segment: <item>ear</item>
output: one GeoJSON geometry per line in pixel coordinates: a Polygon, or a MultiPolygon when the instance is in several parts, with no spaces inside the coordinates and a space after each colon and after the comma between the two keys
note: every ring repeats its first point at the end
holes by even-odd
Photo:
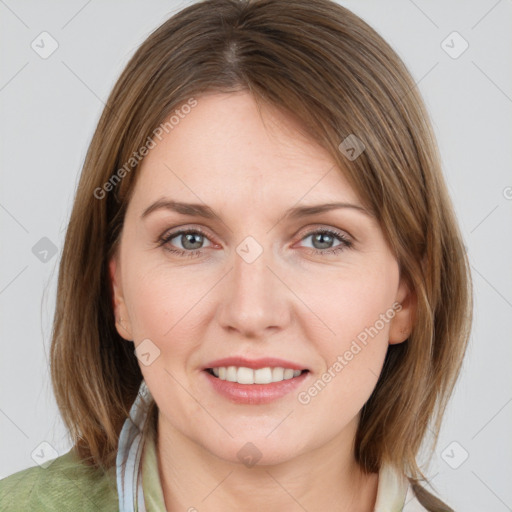
{"type": "Polygon", "coordinates": [[[116,320],[116,327],[117,331],[121,337],[128,341],[133,341],[131,325],[130,319],[123,294],[120,266],[118,258],[118,253],[116,253],[109,262],[109,270],[111,285],[111,293],[113,309],[116,320]]]}
{"type": "Polygon", "coordinates": [[[416,310],[417,299],[416,294],[412,291],[410,286],[406,283],[405,279],[401,279],[396,297],[396,301],[400,306],[394,308],[396,312],[390,323],[389,338],[389,344],[396,344],[401,343],[408,339],[413,329],[416,310]]]}

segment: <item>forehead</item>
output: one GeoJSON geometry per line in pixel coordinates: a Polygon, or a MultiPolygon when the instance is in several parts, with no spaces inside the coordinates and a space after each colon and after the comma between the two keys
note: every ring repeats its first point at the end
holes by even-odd
{"type": "Polygon", "coordinates": [[[298,121],[278,110],[264,106],[259,107],[250,93],[246,92],[212,94],[196,98],[197,104],[186,113],[174,118],[177,123],[162,136],[162,140],[154,139],[156,146],[149,151],[138,170],[139,174],[132,201],[140,204],[165,195],[223,204],[227,203],[250,204],[259,207],[267,207],[282,203],[288,206],[301,200],[348,201],[359,203],[358,198],[328,152],[307,136],[298,121]]]}

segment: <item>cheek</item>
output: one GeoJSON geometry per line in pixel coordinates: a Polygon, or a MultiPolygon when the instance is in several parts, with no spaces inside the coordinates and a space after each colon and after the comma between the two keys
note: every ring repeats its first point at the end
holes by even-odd
{"type": "Polygon", "coordinates": [[[183,370],[188,359],[200,343],[199,331],[206,318],[206,313],[201,298],[208,290],[211,285],[203,282],[196,282],[187,279],[185,273],[178,270],[170,271],[168,267],[161,265],[145,269],[142,260],[138,266],[136,261],[132,266],[133,272],[129,280],[127,304],[129,308],[132,330],[136,345],[148,338],[160,349],[159,365],[171,369],[183,370]]]}
{"type": "Polygon", "coordinates": [[[317,350],[322,357],[323,368],[316,368],[315,389],[310,390],[312,395],[323,395],[317,402],[335,403],[344,408],[350,408],[354,414],[364,404],[373,390],[380,374],[388,347],[390,323],[396,314],[393,307],[398,281],[398,269],[388,265],[387,272],[368,270],[357,275],[341,276],[336,280],[336,287],[330,285],[322,295],[317,294],[316,300],[318,315],[329,329],[319,329],[317,324],[304,326],[308,331],[308,338],[314,341],[317,350]]]}
{"type": "Polygon", "coordinates": [[[156,279],[152,276],[147,274],[145,275],[135,275],[133,278],[129,296],[127,303],[129,307],[132,326],[136,340],[143,338],[150,338],[161,339],[166,331],[171,329],[174,316],[172,312],[176,310],[177,303],[176,294],[173,294],[168,283],[160,279],[156,279]]]}
{"type": "Polygon", "coordinates": [[[389,308],[393,306],[398,285],[398,269],[396,264],[379,265],[376,263],[358,268],[343,269],[328,279],[303,279],[301,294],[308,297],[308,305],[323,324],[323,328],[317,329],[318,322],[303,325],[309,330],[310,339],[320,339],[325,340],[324,345],[330,355],[335,351],[344,350],[351,341],[357,338],[364,342],[365,332],[369,339],[376,340],[375,344],[388,339],[389,322],[393,315],[389,308]],[[367,330],[372,332],[371,338],[367,330]]]}
{"type": "Polygon", "coordinates": [[[336,336],[319,338],[318,333],[310,332],[311,339],[315,341],[316,349],[321,356],[323,367],[317,368],[314,377],[297,398],[304,413],[312,420],[311,429],[328,429],[332,436],[355,418],[374,390],[383,366],[388,347],[389,322],[394,311],[389,309],[391,304],[386,294],[374,294],[369,297],[364,295],[360,297],[352,296],[352,300],[341,299],[339,303],[340,308],[331,306],[332,314],[328,319],[336,332],[336,336]],[[330,411],[327,427],[325,411],[330,411]],[[390,312],[386,322],[386,311],[390,312]]]}

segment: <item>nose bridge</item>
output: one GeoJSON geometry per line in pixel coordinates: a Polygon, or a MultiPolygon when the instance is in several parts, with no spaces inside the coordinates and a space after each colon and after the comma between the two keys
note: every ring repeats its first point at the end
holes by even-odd
{"type": "MultiPolygon", "coordinates": [[[[266,328],[281,326],[288,320],[286,312],[287,304],[285,288],[270,269],[273,265],[272,252],[269,247],[268,243],[264,246],[253,237],[248,235],[237,247],[233,255],[232,268],[228,282],[221,318],[224,327],[231,327],[243,332],[249,331],[254,335],[261,334],[266,328]]],[[[267,243],[270,237],[266,236],[267,243]]]]}
{"type": "Polygon", "coordinates": [[[234,255],[232,283],[237,293],[239,293],[244,297],[252,297],[256,298],[266,292],[269,296],[269,274],[272,274],[266,265],[272,265],[270,251],[267,244],[265,248],[251,236],[240,243],[236,249],[236,255],[234,255]]]}

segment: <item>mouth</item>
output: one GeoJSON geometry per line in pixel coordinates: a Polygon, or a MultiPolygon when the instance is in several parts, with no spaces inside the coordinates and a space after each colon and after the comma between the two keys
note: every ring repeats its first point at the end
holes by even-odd
{"type": "Polygon", "coordinates": [[[242,405],[256,405],[267,404],[287,397],[293,396],[308,377],[311,372],[307,369],[302,370],[283,367],[274,367],[270,366],[256,369],[242,366],[216,366],[203,369],[202,373],[205,377],[207,386],[217,395],[235,404],[242,405]]]}
{"type": "Polygon", "coordinates": [[[266,385],[280,382],[300,377],[302,375],[309,372],[308,368],[303,370],[281,367],[267,367],[256,369],[240,366],[220,366],[218,367],[206,368],[205,371],[215,378],[224,381],[236,383],[244,385],[250,385],[259,384],[266,385]]]}

